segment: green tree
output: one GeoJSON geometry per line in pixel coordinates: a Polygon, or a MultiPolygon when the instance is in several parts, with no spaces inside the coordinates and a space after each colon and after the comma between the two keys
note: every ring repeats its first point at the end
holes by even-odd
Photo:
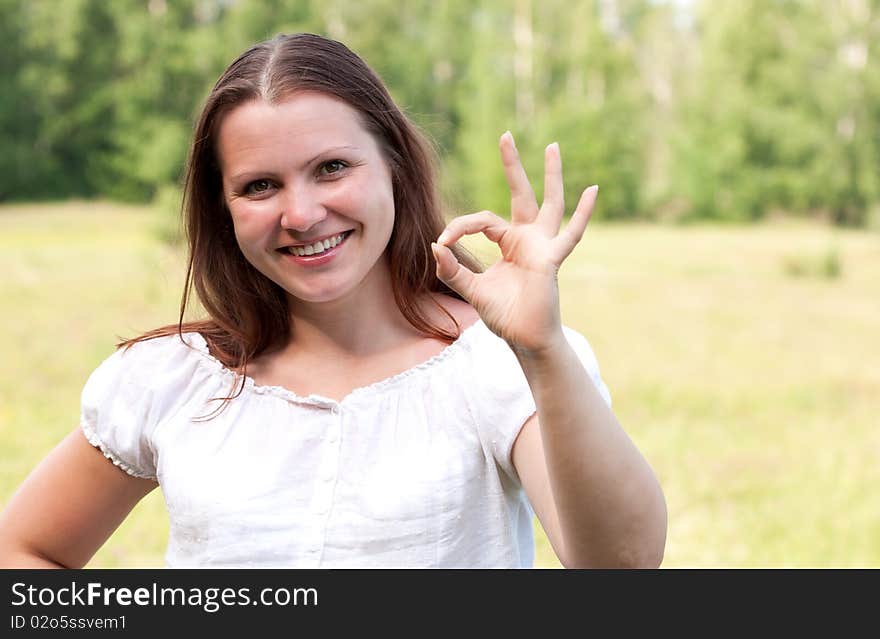
{"type": "MultiPolygon", "coordinates": [[[[34,163],[26,170],[37,189],[27,195],[36,199],[66,196],[91,196],[100,193],[102,166],[112,146],[108,124],[113,120],[114,105],[111,97],[114,74],[113,52],[118,40],[108,3],[80,0],[61,3],[44,1],[8,3],[8,13],[21,29],[16,39],[21,63],[12,77],[21,96],[27,96],[28,103],[13,111],[12,118],[20,118],[29,141],[20,138],[15,150],[22,154],[13,156],[18,164],[31,159],[34,163]]],[[[0,188],[1,193],[17,197],[22,193],[18,188],[0,188]]]]}
{"type": "Polygon", "coordinates": [[[816,0],[764,2],[760,0],[746,0],[736,3],[705,3],[700,16],[699,65],[681,112],[683,122],[677,142],[677,183],[692,202],[692,217],[752,220],[774,210],[796,211],[827,210],[838,223],[863,224],[868,205],[878,197],[878,158],[876,105],[880,95],[871,65],[876,69],[876,36],[880,23],[878,4],[868,0],[828,3],[816,0]]]}

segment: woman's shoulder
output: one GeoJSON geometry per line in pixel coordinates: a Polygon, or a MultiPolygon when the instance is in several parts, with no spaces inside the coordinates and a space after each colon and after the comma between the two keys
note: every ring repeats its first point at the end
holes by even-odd
{"type": "Polygon", "coordinates": [[[152,386],[175,373],[180,373],[197,365],[205,349],[205,340],[198,332],[171,334],[125,342],[103,360],[91,374],[87,386],[104,386],[113,382],[139,385],[143,387],[152,386]]]}
{"type": "Polygon", "coordinates": [[[163,416],[173,413],[175,406],[186,399],[189,389],[198,388],[200,393],[211,387],[199,363],[199,341],[202,337],[197,333],[183,333],[158,336],[126,342],[103,360],[87,379],[81,394],[81,427],[89,442],[100,449],[115,464],[134,476],[156,479],[156,460],[150,441],[151,434],[163,416]]]}
{"type": "MultiPolygon", "coordinates": [[[[459,330],[463,331],[476,323],[480,318],[478,312],[467,302],[457,298],[445,294],[435,293],[433,296],[434,300],[454,319],[458,326],[459,330]]],[[[449,317],[444,313],[435,307],[436,316],[433,320],[445,327],[449,324],[449,317]]]]}
{"type": "Polygon", "coordinates": [[[136,341],[126,341],[112,355],[132,364],[147,364],[166,365],[174,362],[179,363],[180,358],[189,358],[198,357],[198,354],[207,352],[205,340],[199,332],[185,332],[162,335],[154,337],[140,338],[136,341]]]}
{"type": "MultiPolygon", "coordinates": [[[[474,315],[465,314],[464,317],[476,317],[468,329],[464,323],[461,342],[467,355],[462,374],[462,382],[485,388],[502,388],[519,392],[528,388],[528,383],[518,359],[510,345],[482,322],[474,310],[474,315]]],[[[580,330],[567,325],[562,325],[563,334],[585,370],[607,403],[611,404],[610,393],[602,378],[598,360],[588,339],[580,330]]]]}

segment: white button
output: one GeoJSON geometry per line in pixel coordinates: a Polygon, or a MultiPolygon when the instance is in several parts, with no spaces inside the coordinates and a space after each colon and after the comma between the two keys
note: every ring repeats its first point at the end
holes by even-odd
{"type": "Polygon", "coordinates": [[[327,441],[332,444],[337,442],[338,439],[335,433],[330,433],[328,436],[327,441]]]}
{"type": "Polygon", "coordinates": [[[338,415],[340,411],[338,406],[333,406],[331,410],[332,413],[336,415],[338,415]]]}

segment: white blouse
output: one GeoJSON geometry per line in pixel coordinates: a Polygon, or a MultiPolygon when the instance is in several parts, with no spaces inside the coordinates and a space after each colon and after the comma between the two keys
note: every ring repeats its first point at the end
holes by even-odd
{"type": "MultiPolygon", "coordinates": [[[[532,567],[534,555],[532,511],[511,461],[511,448],[523,424],[537,409],[521,368],[509,346],[479,319],[439,354],[406,371],[351,392],[339,402],[316,394],[304,397],[279,386],[261,386],[246,378],[243,392],[216,417],[207,421],[192,421],[211,412],[231,389],[235,374],[210,355],[204,338],[198,332],[153,339],[113,353],[91,374],[82,392],[81,428],[91,444],[130,475],[159,481],[171,523],[165,563],[170,567],[378,567],[532,567]]],[[[565,334],[605,401],[612,403],[589,342],[579,333],[565,326],[565,334]]]]}

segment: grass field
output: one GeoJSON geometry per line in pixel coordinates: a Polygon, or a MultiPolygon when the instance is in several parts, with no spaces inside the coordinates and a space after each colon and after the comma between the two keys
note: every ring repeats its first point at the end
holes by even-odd
{"type": "MultiPolygon", "coordinates": [[[[613,397],[615,413],[655,469],[667,494],[669,527],[665,567],[880,567],[880,254],[880,235],[791,222],[755,227],[665,227],[596,223],[560,271],[563,320],[589,337],[613,397]]],[[[115,340],[176,319],[182,278],[182,256],[152,239],[153,218],[147,209],[98,203],[0,207],[0,259],[3,336],[0,352],[0,502],[4,504],[37,461],[78,422],[80,390],[91,370],[112,351],[115,340]]],[[[94,567],[162,566],[168,526],[160,490],[142,502],[89,564],[94,567]]],[[[559,566],[539,528],[536,566],[559,566]]],[[[483,241],[470,244],[479,255],[490,258],[494,252],[483,241]]]]}

